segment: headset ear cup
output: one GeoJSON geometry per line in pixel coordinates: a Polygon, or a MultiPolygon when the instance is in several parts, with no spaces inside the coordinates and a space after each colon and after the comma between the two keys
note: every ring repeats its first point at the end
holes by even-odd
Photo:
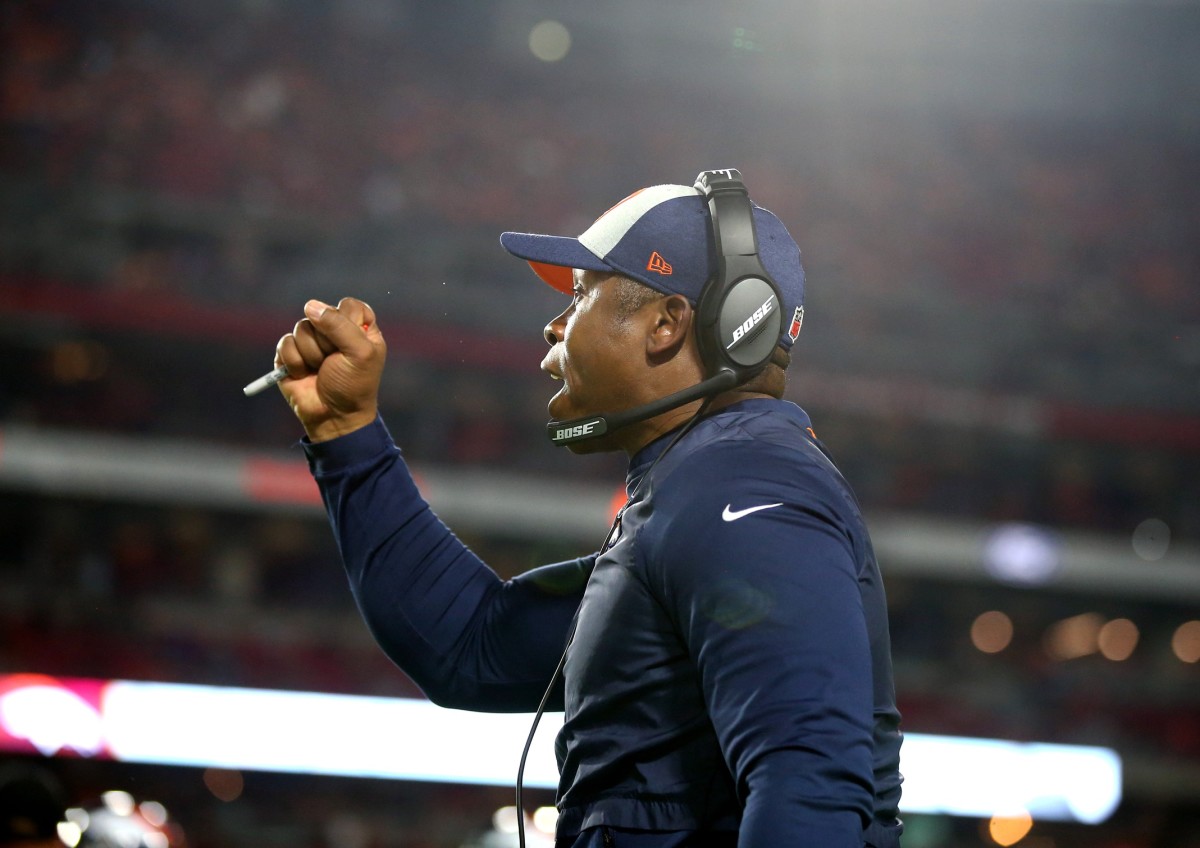
{"type": "Polygon", "coordinates": [[[720,353],[730,366],[740,370],[746,379],[760,371],[767,364],[782,332],[782,313],[778,288],[766,277],[747,275],[739,278],[730,285],[721,305],[716,327],[720,353]]]}
{"type": "Polygon", "coordinates": [[[766,277],[744,276],[732,281],[711,281],[702,292],[697,308],[698,329],[697,340],[706,376],[712,377],[722,370],[733,371],[739,384],[748,380],[762,370],[769,361],[783,328],[783,316],[777,287],[766,277]]]}

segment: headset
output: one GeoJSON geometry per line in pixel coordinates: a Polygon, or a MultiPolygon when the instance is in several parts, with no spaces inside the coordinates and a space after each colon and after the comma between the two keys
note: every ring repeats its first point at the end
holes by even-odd
{"type": "Polygon", "coordinates": [[[739,171],[732,169],[701,171],[694,186],[706,196],[716,257],[716,272],[704,285],[696,305],[696,335],[705,373],[704,381],[644,405],[621,411],[547,423],[547,433],[552,442],[561,446],[593,438],[745,383],[766,367],[782,333],[784,319],[780,289],[761,262],[752,205],[739,171]]]}

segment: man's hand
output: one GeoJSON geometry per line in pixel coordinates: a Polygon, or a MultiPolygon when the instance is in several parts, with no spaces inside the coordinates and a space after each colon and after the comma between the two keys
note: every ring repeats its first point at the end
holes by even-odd
{"type": "Polygon", "coordinates": [[[351,432],[371,423],[377,415],[379,386],[386,355],[386,345],[377,327],[375,314],[369,305],[354,298],[343,298],[335,308],[313,299],[305,303],[306,318],[296,324],[293,332],[282,337],[277,346],[275,364],[286,366],[289,376],[278,385],[312,442],[325,441],[351,432]]]}

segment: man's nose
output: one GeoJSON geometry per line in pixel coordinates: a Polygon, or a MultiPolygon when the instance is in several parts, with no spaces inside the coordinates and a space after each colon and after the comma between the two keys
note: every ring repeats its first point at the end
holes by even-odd
{"type": "Polygon", "coordinates": [[[550,346],[553,346],[562,340],[562,328],[565,323],[566,310],[553,319],[545,326],[543,334],[545,339],[550,346]]]}

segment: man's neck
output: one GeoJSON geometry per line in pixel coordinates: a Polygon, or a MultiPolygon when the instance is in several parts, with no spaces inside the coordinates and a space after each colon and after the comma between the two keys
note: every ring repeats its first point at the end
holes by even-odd
{"type": "MultiPolygon", "coordinates": [[[[629,426],[621,435],[620,446],[631,459],[643,448],[652,442],[684,425],[695,416],[701,408],[703,401],[696,401],[679,408],[666,412],[647,421],[629,426]]],[[[772,396],[759,392],[743,391],[736,388],[717,395],[711,399],[705,411],[706,416],[739,402],[755,398],[768,399],[772,396]]]]}

